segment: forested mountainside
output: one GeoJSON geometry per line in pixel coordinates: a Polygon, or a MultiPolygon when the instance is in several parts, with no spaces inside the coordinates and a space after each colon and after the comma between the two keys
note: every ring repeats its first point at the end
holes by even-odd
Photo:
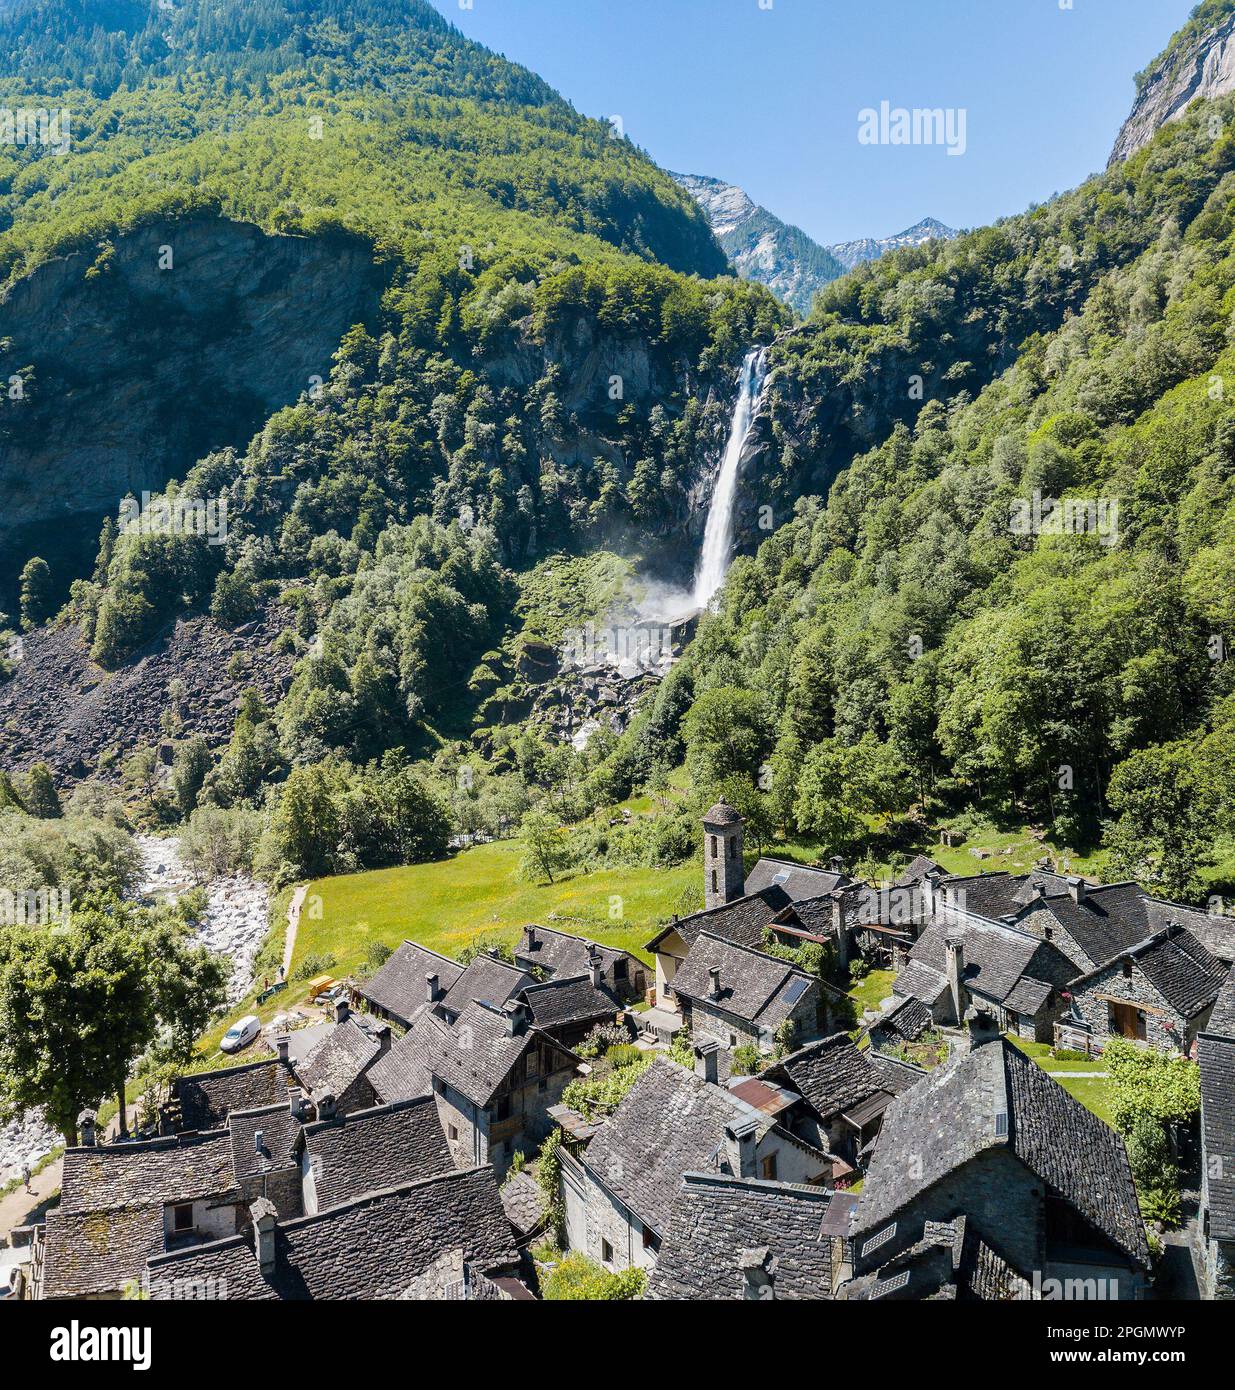
{"type": "Polygon", "coordinates": [[[716,237],[740,277],[766,285],[775,295],[803,315],[809,313],[815,294],[826,284],[842,275],[845,268],[830,252],[797,227],[785,223],[752,200],[742,189],[712,177],[693,175],[674,175],[676,181],[696,199],[707,215],[716,237]]]}
{"type": "MultiPolygon", "coordinates": [[[[751,816],[853,857],[919,819],[998,810],[1042,825],[1060,847],[1108,843],[1115,867],[1189,896],[1232,876],[1234,441],[1226,392],[1235,294],[1235,112],[1228,101],[1168,124],[1144,150],[1070,193],[988,229],[891,253],[826,286],[803,323],[761,287],[722,275],[723,257],[691,199],[629,143],[575,114],[532,76],[465,42],[422,5],[229,4],[198,20],[177,14],[169,53],[139,12],[98,5],[99,26],[64,30],[84,117],[69,154],[4,152],[2,261],[13,283],[6,306],[39,302],[40,276],[74,276],[79,338],[119,307],[153,326],[168,294],[133,271],[161,246],[216,232],[203,265],[236,240],[298,234],[319,259],[372,246],[331,367],[308,387],[278,373],[240,404],[263,423],[169,468],[181,496],[227,499],[227,544],[192,535],[119,534],[111,520],[57,621],[84,641],[104,680],[190,612],[241,632],[277,606],[277,655],[295,661],[275,709],[242,697],[232,736],[193,791],[224,806],[262,805],[283,831],[274,857],[288,874],[378,860],[323,842],[365,797],[362,768],[399,797],[398,748],[452,787],[453,814],[474,824],[482,790],[513,776],[523,808],[551,789],[554,813],[570,820],[663,779],[685,760],[697,798],[724,791],[751,816]],[[625,733],[550,749],[526,722],[566,622],[602,616],[632,562],[688,578],[744,352],[768,343],[771,373],[737,500],[738,561],[712,618],[625,733]],[[1096,522],[1088,534],[1050,534],[1050,499],[1070,497],[1096,522]]],[[[0,326],[25,392],[3,415],[9,457],[32,450],[41,386],[67,367],[21,360],[21,330],[0,326]]],[[[14,12],[9,71],[52,77],[44,35],[69,21],[24,6],[14,12]]],[[[21,667],[0,697],[0,728],[50,692],[21,667]]],[[[35,627],[56,609],[55,579],[39,571],[27,585],[23,619],[35,627]]],[[[196,329],[186,307],[184,332],[200,361],[219,370],[221,324],[196,329]]],[[[70,729],[48,756],[61,776],[76,753],[70,729]]],[[[187,410],[184,382],[159,402],[169,419],[187,410]]],[[[688,854],[691,838],[672,833],[650,854],[688,854]]],[[[55,649],[82,682],[86,654],[55,649]]],[[[338,327],[324,312],[311,322],[320,342],[338,327]]],[[[86,774],[115,775],[102,754],[86,774]]]]}
{"type": "MultiPolygon", "coordinates": [[[[68,129],[45,142],[0,144],[0,272],[11,287],[0,310],[5,379],[22,378],[21,400],[5,402],[0,482],[14,502],[13,523],[53,522],[32,535],[58,543],[73,499],[96,538],[105,498],[164,483],[214,446],[243,447],[270,414],[328,371],[329,353],[352,323],[375,325],[376,289],[415,270],[425,284],[436,267],[478,291],[471,310],[491,349],[511,339],[502,326],[525,318],[530,287],[583,264],[638,279],[637,262],[709,277],[726,272],[726,263],[694,201],[610,126],[582,118],[537,78],[466,40],[419,0],[351,5],[285,0],[160,9],[92,0],[71,9],[27,0],[0,16],[0,103],[18,110],[66,111],[68,129]],[[233,228],[235,220],[312,240],[306,248],[282,251],[233,228]],[[272,265],[281,257],[299,293],[284,293],[272,265]],[[245,308],[267,327],[267,341],[245,331],[245,308]],[[178,381],[149,389],[150,370],[178,381]],[[111,342],[120,324],[131,346],[111,342]],[[274,303],[253,312],[264,291],[274,303]],[[356,258],[356,237],[371,250],[356,258]]],[[[695,343],[674,344],[657,321],[654,336],[675,361],[690,360],[695,343]]],[[[35,544],[11,533],[5,539],[10,574],[35,544]]],[[[434,318],[427,337],[445,344],[466,326],[434,318]]],[[[617,305],[600,330],[630,339],[617,305]]],[[[646,318],[644,290],[631,290],[646,318]]]]}
{"type": "Polygon", "coordinates": [[[1052,204],[948,243],[863,266],[824,292],[814,318],[774,347],[768,441],[795,518],[734,565],[721,607],[615,756],[636,778],[685,755],[701,775],[744,778],[752,806],[766,759],[772,820],[860,845],[865,813],[923,802],[1019,807],[1067,844],[1093,844],[1105,823],[1112,870],[1197,895],[1235,833],[1235,106],[1200,107],[1145,150],[1052,204]],[[1051,534],[1051,499],[1072,498],[1088,518],[1087,534],[1051,534]],[[1046,535],[1016,524],[1039,498],[1046,535]]]}

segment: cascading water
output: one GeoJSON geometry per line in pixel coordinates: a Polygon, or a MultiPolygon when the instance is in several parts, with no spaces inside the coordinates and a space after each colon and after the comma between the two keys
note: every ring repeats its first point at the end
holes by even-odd
{"type": "Polygon", "coordinates": [[[729,565],[732,545],[733,513],[739,467],[743,451],[767,373],[767,348],[756,348],[745,356],[740,375],[739,391],[726,446],[709,509],[693,593],[694,603],[697,608],[705,607],[724,581],[729,565]]]}

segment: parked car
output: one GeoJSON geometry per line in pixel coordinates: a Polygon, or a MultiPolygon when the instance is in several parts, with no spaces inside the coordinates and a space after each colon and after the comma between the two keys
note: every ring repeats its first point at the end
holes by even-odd
{"type": "Polygon", "coordinates": [[[261,1032],[261,1021],[256,1015],[248,1015],[236,1022],[226,1033],[220,1043],[220,1050],[226,1053],[237,1052],[255,1040],[261,1032]]]}

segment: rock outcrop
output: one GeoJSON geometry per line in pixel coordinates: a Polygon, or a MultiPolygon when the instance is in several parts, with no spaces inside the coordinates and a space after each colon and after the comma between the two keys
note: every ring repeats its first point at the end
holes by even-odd
{"type": "Polygon", "coordinates": [[[340,339],[350,326],[375,316],[381,285],[368,245],[343,235],[315,238],[269,235],[249,224],[202,216],[144,227],[46,262],[9,288],[0,303],[0,376],[7,383],[0,420],[0,486],[7,528],[76,515],[114,515],[125,493],[159,489],[213,448],[244,445],[272,412],[310,388],[313,375],[327,377],[340,339]],[[18,400],[11,394],[14,377],[23,378],[18,400]]]}
{"type": "Polygon", "coordinates": [[[1138,79],[1138,94],[1131,112],[1120,131],[1107,166],[1126,159],[1150,142],[1161,127],[1182,117],[1192,103],[1199,99],[1213,99],[1235,91],[1235,9],[1210,5],[1214,16],[1207,21],[1203,13],[1177,34],[1167,49],[1138,79]]]}
{"type": "Polygon", "coordinates": [[[111,765],[140,746],[166,744],[160,716],[170,708],[179,714],[188,733],[201,734],[213,749],[230,739],[242,690],[253,687],[272,708],[288,686],[294,657],[274,651],[272,644],[292,615],[276,603],[261,618],[230,632],[202,615],[184,619],[117,670],[108,673],[90,661],[87,649],[76,626],[48,627],[24,637],[22,659],[10,681],[0,684],[0,765],[17,772],[45,759],[62,785],[96,773],[103,754],[112,755],[111,765]],[[183,682],[183,698],[172,698],[172,680],[183,682]]]}
{"type": "Polygon", "coordinates": [[[753,201],[741,188],[707,176],[672,175],[695,198],[706,214],[713,231],[739,277],[763,284],[802,315],[808,313],[817,290],[841,275],[844,269],[831,254],[798,227],[787,224],[753,201]]]}

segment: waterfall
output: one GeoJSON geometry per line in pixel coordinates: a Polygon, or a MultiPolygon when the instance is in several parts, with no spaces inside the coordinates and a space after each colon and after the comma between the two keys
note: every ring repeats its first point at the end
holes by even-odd
{"type": "Polygon", "coordinates": [[[710,505],[694,587],[695,607],[704,608],[722,584],[728,569],[732,544],[732,523],[738,473],[744,447],[766,376],[767,348],[756,348],[747,354],[741,368],[738,397],[735,406],[728,438],[710,505]]]}

